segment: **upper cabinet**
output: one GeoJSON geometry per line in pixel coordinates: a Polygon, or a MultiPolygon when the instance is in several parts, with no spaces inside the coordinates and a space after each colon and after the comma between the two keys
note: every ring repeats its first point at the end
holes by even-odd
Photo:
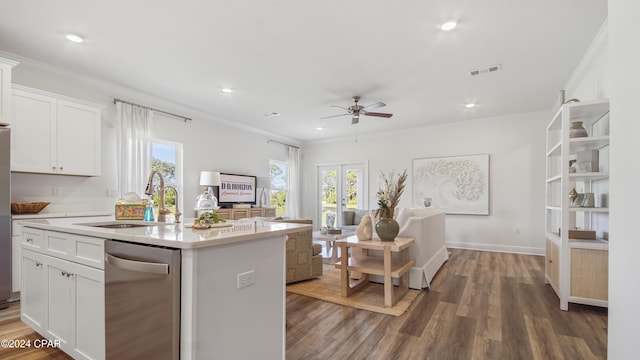
{"type": "Polygon", "coordinates": [[[11,108],[11,77],[12,67],[18,64],[17,62],[2,58],[0,58],[0,126],[8,125],[10,124],[11,108]]]}
{"type": "Polygon", "coordinates": [[[11,171],[22,172],[90,176],[99,176],[101,171],[101,106],[42,91],[14,85],[12,96],[12,134],[11,171]]]}

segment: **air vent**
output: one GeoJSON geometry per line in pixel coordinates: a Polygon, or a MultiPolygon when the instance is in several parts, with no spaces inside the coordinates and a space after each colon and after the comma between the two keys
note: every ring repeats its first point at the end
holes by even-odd
{"type": "Polygon", "coordinates": [[[478,69],[470,70],[469,73],[472,76],[494,72],[500,71],[501,69],[501,65],[497,64],[499,65],[494,65],[478,69]]]}

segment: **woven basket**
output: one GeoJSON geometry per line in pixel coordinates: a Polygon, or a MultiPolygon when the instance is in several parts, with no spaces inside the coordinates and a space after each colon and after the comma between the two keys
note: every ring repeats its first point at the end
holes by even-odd
{"type": "Polygon", "coordinates": [[[43,210],[44,208],[50,204],[50,202],[36,202],[34,203],[11,203],[11,212],[14,214],[36,214],[43,210]]]}

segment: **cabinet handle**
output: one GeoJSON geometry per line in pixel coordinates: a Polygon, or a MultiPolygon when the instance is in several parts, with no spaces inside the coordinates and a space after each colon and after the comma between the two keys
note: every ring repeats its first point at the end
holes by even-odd
{"type": "Polygon", "coordinates": [[[63,276],[67,276],[67,272],[66,271],[62,271],[61,274],[63,276]]]}
{"type": "Polygon", "coordinates": [[[66,274],[67,277],[70,277],[75,274],[69,273],[66,274]]]}
{"type": "Polygon", "coordinates": [[[52,166],[52,170],[56,171],[54,170],[56,170],[56,166],[52,166]]]}
{"type": "Polygon", "coordinates": [[[28,242],[32,242],[34,240],[31,238],[26,238],[27,243],[28,242]]]}
{"type": "Polygon", "coordinates": [[[61,165],[60,170],[61,171],[63,171],[63,167],[61,165]]]}
{"type": "Polygon", "coordinates": [[[38,262],[36,262],[35,266],[36,264],[36,267],[42,266],[42,263],[38,262]]]}

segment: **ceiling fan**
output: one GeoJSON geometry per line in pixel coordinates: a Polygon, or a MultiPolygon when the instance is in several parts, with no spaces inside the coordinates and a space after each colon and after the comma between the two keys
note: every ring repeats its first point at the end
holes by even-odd
{"type": "Polygon", "coordinates": [[[360,115],[381,117],[388,118],[392,117],[393,114],[388,113],[372,112],[370,110],[386,106],[386,104],[379,102],[366,106],[362,106],[358,105],[359,99],[360,101],[360,96],[353,96],[352,99],[355,103],[355,104],[346,108],[341,106],[331,105],[331,107],[335,107],[343,109],[348,113],[330,116],[320,118],[324,119],[348,115],[352,115],[352,124],[358,124],[360,115]]]}

